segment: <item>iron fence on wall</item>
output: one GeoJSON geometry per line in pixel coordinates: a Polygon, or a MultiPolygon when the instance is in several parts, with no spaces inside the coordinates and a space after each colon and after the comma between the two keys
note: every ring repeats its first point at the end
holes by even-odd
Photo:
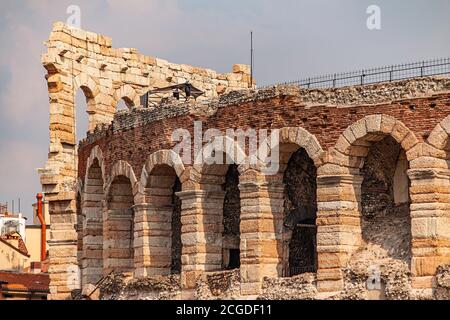
{"type": "Polygon", "coordinates": [[[324,75],[295,81],[285,82],[259,87],[261,89],[272,87],[276,85],[296,85],[302,88],[326,88],[341,87],[388,82],[403,80],[407,79],[425,77],[443,75],[450,75],[450,58],[436,59],[404,64],[360,70],[351,72],[339,73],[324,75]]]}

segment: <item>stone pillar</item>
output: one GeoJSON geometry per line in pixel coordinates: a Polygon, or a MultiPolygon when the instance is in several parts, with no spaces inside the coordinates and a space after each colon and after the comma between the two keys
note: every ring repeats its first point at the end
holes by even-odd
{"type": "MultiPolygon", "coordinates": [[[[103,210],[101,205],[103,200],[103,194],[91,192],[93,190],[86,190],[82,207],[82,211],[84,216],[84,220],[83,227],[81,231],[83,239],[82,260],[81,267],[82,281],[82,285],[91,284],[95,284],[102,277],[103,271],[103,221],[102,216],[103,210]]],[[[86,188],[94,188],[94,186],[86,186],[86,188]]],[[[104,186],[95,186],[101,188],[104,186]]]]}
{"type": "Polygon", "coordinates": [[[431,289],[434,285],[434,277],[436,272],[436,268],[440,265],[450,263],[450,169],[428,168],[408,169],[408,175],[411,182],[410,192],[411,200],[411,219],[412,251],[411,271],[412,273],[412,287],[418,289],[431,289]]]}
{"type": "Polygon", "coordinates": [[[317,177],[317,197],[318,209],[316,222],[317,230],[318,270],[317,272],[318,292],[335,292],[343,289],[343,277],[341,268],[345,266],[351,253],[361,244],[361,231],[359,203],[361,191],[362,177],[358,175],[322,175],[317,177]]]}
{"type": "Polygon", "coordinates": [[[75,229],[76,219],[76,205],[75,194],[70,193],[64,194],[60,194],[57,196],[46,196],[46,200],[49,201],[50,225],[51,224],[49,246],[49,265],[50,287],[50,294],[48,298],[53,300],[66,299],[71,297],[71,290],[80,289],[79,268],[77,258],[77,234],[75,229]]]}
{"type": "Polygon", "coordinates": [[[172,222],[173,206],[159,206],[145,203],[134,206],[135,213],[134,224],[134,251],[135,277],[144,277],[154,275],[168,275],[171,271],[171,266],[172,222]]]}
{"type": "Polygon", "coordinates": [[[71,297],[70,291],[79,288],[79,268],[77,258],[76,211],[76,198],[77,158],[74,122],[75,113],[74,106],[74,95],[73,86],[62,81],[64,72],[54,67],[60,56],[53,54],[43,55],[43,62],[48,72],[46,76],[50,103],[50,142],[48,158],[44,168],[39,169],[40,180],[45,198],[49,201],[50,219],[50,238],[48,242],[49,246],[50,268],[50,292],[49,299],[66,299],[71,297]]]}
{"type": "Polygon", "coordinates": [[[130,272],[133,268],[133,255],[132,230],[132,222],[133,224],[131,208],[126,210],[122,209],[110,209],[106,210],[107,219],[105,219],[104,230],[103,252],[104,262],[104,266],[103,270],[104,276],[114,270],[116,272],[130,272]]]}
{"type": "Polygon", "coordinates": [[[283,196],[284,189],[279,177],[264,176],[255,170],[250,169],[241,174],[239,187],[241,200],[240,245],[241,263],[240,267],[241,279],[241,295],[258,295],[261,290],[262,280],[264,276],[275,277],[280,276],[282,272],[282,234],[284,205],[283,196]]]}
{"type": "Polygon", "coordinates": [[[219,189],[218,186],[211,186],[207,185],[200,188],[186,190],[186,184],[183,184],[183,191],[176,193],[182,202],[181,222],[182,226],[182,268],[181,281],[185,296],[187,298],[192,296],[192,292],[196,285],[196,280],[199,274],[205,271],[211,271],[220,270],[222,265],[222,254],[223,210],[224,192],[219,189]]]}

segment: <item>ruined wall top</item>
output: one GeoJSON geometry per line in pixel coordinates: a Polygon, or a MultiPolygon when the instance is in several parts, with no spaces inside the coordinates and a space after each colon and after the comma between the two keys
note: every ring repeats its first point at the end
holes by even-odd
{"type": "Polygon", "coordinates": [[[215,97],[230,90],[250,88],[250,69],[249,65],[237,64],[233,65],[231,73],[219,73],[210,69],[196,67],[184,64],[177,64],[161,59],[141,54],[135,48],[112,48],[112,38],[106,36],[72,27],[61,22],[56,22],[47,42],[48,52],[42,56],[42,62],[50,74],[61,68],[76,76],[80,73],[85,73],[93,78],[93,80],[104,85],[109,88],[125,83],[138,88],[157,88],[189,81],[196,87],[205,91],[205,97],[215,97]]]}

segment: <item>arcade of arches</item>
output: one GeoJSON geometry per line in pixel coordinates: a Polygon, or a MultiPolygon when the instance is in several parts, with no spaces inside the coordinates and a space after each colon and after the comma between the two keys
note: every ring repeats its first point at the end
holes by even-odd
{"type": "MultiPolygon", "coordinates": [[[[43,190],[50,205],[51,242],[49,246],[51,299],[66,299],[75,287],[81,289],[94,285],[111,272],[128,274],[135,279],[178,279],[181,298],[196,298],[199,281],[205,274],[238,274],[237,297],[258,297],[271,280],[301,282],[306,274],[313,278],[312,286],[320,297],[346,292],[348,275],[359,268],[400,264],[406,268],[408,291],[432,292],[436,287],[436,271],[450,262],[450,78],[426,78],[354,87],[310,90],[286,86],[251,91],[247,65],[235,65],[231,74],[220,74],[211,70],[172,64],[164,60],[143,56],[133,49],[113,49],[109,38],[56,24],[48,42],[49,50],[43,58],[50,99],[50,145],[48,162],[40,172],[43,190]],[[266,175],[258,164],[200,165],[185,163],[172,151],[175,144],[171,134],[180,127],[194,136],[194,121],[202,121],[205,130],[212,128],[224,131],[229,128],[279,129],[279,168],[275,174],[266,175]],[[182,79],[193,81],[213,102],[182,101],[153,108],[139,107],[139,95],[151,88],[176,83],[182,79]],[[87,98],[88,133],[77,149],[74,124],[75,92],[80,87],[87,98]],[[79,266],[81,273],[80,284],[70,284],[72,266],[79,266]],[[115,113],[117,105],[122,98],[130,109],[115,113]]],[[[245,158],[247,150],[236,145],[232,147],[245,158]]]]}

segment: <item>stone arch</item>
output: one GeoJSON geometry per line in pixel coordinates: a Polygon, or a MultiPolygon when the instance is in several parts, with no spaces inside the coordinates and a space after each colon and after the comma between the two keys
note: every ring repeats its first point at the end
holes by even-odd
{"type": "MultiPolygon", "coordinates": [[[[400,152],[397,165],[403,166],[402,173],[396,170],[395,174],[399,174],[393,182],[395,194],[395,184],[403,184],[402,189],[404,199],[409,196],[407,169],[413,166],[419,154],[414,150],[421,146],[421,145],[413,132],[400,121],[390,116],[378,114],[376,115],[368,115],[349,126],[339,137],[335,146],[329,150],[329,155],[328,159],[331,164],[337,165],[338,170],[335,174],[347,173],[357,178],[364,171],[365,165],[365,161],[372,147],[376,145],[382,148],[382,143],[391,145],[385,153],[393,149],[398,145],[400,152]]],[[[397,192],[398,196],[402,196],[401,194],[397,192]]]]}
{"type": "Polygon", "coordinates": [[[131,166],[125,161],[120,160],[115,163],[112,168],[109,180],[105,189],[106,201],[106,208],[103,219],[104,223],[103,232],[103,275],[113,271],[128,272],[134,270],[134,214],[135,198],[139,191],[138,182],[131,166]]]}
{"type": "MultiPolygon", "coordinates": [[[[105,183],[106,179],[105,172],[105,168],[103,160],[103,153],[101,148],[97,145],[92,148],[92,149],[88,158],[86,162],[86,172],[91,167],[95,160],[97,160],[99,165],[101,169],[101,173],[102,179],[105,183]]],[[[84,180],[84,185],[86,185],[86,180],[88,179],[87,174],[86,174],[84,180]]],[[[105,186],[105,185],[101,186],[104,190],[105,186]]]]}
{"type": "Polygon", "coordinates": [[[414,133],[401,122],[390,116],[382,114],[366,116],[347,127],[340,136],[335,145],[328,150],[327,162],[318,169],[318,232],[319,274],[332,274],[331,279],[324,279],[336,285],[339,281],[339,272],[331,272],[330,270],[343,267],[347,262],[356,263],[366,249],[366,244],[374,244],[385,251],[378,254],[386,254],[387,258],[410,263],[411,251],[411,215],[410,210],[412,197],[408,175],[411,164],[417,156],[415,150],[420,144],[414,133]],[[389,221],[389,226],[399,229],[390,233],[402,237],[400,242],[392,241],[392,243],[406,243],[406,251],[400,250],[400,246],[390,245],[384,241],[386,237],[378,237],[376,233],[388,227],[374,228],[389,221]],[[338,227],[346,231],[336,231],[338,227]],[[329,219],[334,216],[338,219],[329,219]]]}
{"type": "MultiPolygon", "coordinates": [[[[75,101],[75,97],[78,89],[81,89],[85,97],[87,106],[86,112],[88,113],[88,130],[91,131],[95,128],[96,124],[96,119],[98,111],[97,108],[96,98],[100,92],[100,91],[96,82],[93,78],[88,75],[84,73],[81,73],[73,79],[73,92],[74,106],[76,109],[75,101]]],[[[74,109],[74,115],[76,115],[76,111],[74,109]]]]}
{"type": "MultiPolygon", "coordinates": [[[[409,152],[413,147],[417,145],[419,141],[411,130],[399,120],[387,115],[375,114],[377,115],[369,115],[357,121],[345,129],[338,139],[333,149],[343,155],[350,156],[367,156],[368,148],[367,142],[375,141],[379,141],[380,138],[389,135],[398,142],[406,153],[409,161],[413,160],[414,154],[409,152]]],[[[330,158],[334,158],[332,154],[330,158]]]]}
{"type": "Polygon", "coordinates": [[[296,145],[300,148],[302,148],[306,151],[308,155],[314,162],[318,166],[322,163],[322,159],[324,155],[324,152],[317,138],[312,134],[303,128],[299,127],[284,127],[280,129],[279,136],[279,140],[280,144],[292,144],[296,145]]]}
{"type": "Polygon", "coordinates": [[[148,275],[160,275],[177,274],[181,272],[181,256],[182,252],[181,235],[181,202],[177,195],[181,190],[181,181],[185,168],[179,156],[171,150],[159,150],[149,155],[142,170],[140,183],[142,199],[141,203],[135,207],[135,233],[137,237],[135,241],[136,270],[134,275],[141,277],[148,275]]]}
{"type": "Polygon", "coordinates": [[[125,84],[120,87],[114,91],[113,99],[114,101],[115,108],[122,98],[129,109],[139,106],[140,102],[140,98],[136,91],[131,85],[127,84],[125,84]]]}
{"type": "Polygon", "coordinates": [[[244,170],[248,160],[244,151],[234,139],[228,136],[216,136],[213,143],[214,156],[205,153],[201,162],[198,155],[190,172],[190,179],[187,184],[195,185],[201,191],[195,195],[197,201],[202,204],[201,214],[206,237],[209,241],[205,244],[208,248],[209,256],[205,262],[207,270],[218,270],[240,267],[240,209],[239,170],[244,170]],[[234,227],[225,224],[233,223],[234,227]]]}
{"type": "Polygon", "coordinates": [[[97,95],[98,95],[100,91],[96,82],[92,77],[84,73],[81,73],[75,77],[73,81],[74,88],[73,89],[74,95],[79,88],[81,88],[86,98],[87,103],[88,107],[87,112],[90,113],[96,113],[95,106],[95,99],[97,95]]]}
{"type": "Polygon", "coordinates": [[[105,188],[105,194],[109,193],[112,183],[115,178],[119,176],[123,176],[129,179],[131,184],[134,198],[138,196],[140,189],[139,182],[136,178],[134,171],[131,165],[127,162],[123,160],[118,160],[120,161],[115,162],[111,169],[110,175],[107,181],[105,188]]]}
{"type": "Polygon", "coordinates": [[[434,127],[427,140],[428,143],[438,149],[443,150],[444,150],[448,143],[448,142],[450,135],[450,116],[447,116],[447,117],[434,127]]]}
{"type": "Polygon", "coordinates": [[[185,180],[182,177],[185,171],[185,167],[179,155],[172,150],[160,150],[154,152],[150,155],[148,157],[142,170],[140,182],[140,186],[146,186],[148,183],[149,174],[151,173],[156,166],[162,165],[166,165],[173,168],[179,178],[185,180]]]}
{"type": "Polygon", "coordinates": [[[275,233],[277,244],[276,258],[278,262],[278,276],[292,276],[300,273],[316,271],[317,265],[316,216],[317,212],[316,195],[316,185],[317,169],[323,162],[325,154],[317,138],[302,127],[285,127],[280,129],[279,136],[279,166],[278,171],[272,178],[274,204],[272,210],[274,229],[279,231],[275,233]],[[274,205],[277,201],[282,203],[274,205]]]}
{"type": "Polygon", "coordinates": [[[435,168],[450,169],[450,116],[448,116],[434,127],[428,138],[423,146],[421,154],[421,163],[417,165],[413,164],[413,167],[423,167],[425,165],[431,168],[435,168]]]}
{"type": "Polygon", "coordinates": [[[81,268],[82,283],[83,287],[88,284],[95,284],[102,277],[103,271],[103,213],[104,209],[103,204],[105,196],[104,189],[105,173],[102,150],[99,146],[95,146],[91,151],[90,155],[87,160],[84,187],[83,215],[84,219],[82,234],[83,238],[83,250],[81,268]]]}
{"type": "MultiPolygon", "coordinates": [[[[214,149],[215,153],[219,153],[223,155],[222,160],[226,162],[225,164],[235,163],[240,167],[240,171],[246,170],[249,166],[249,160],[245,152],[241,147],[235,140],[230,137],[226,136],[219,136],[214,139],[219,139],[217,144],[214,144],[214,149]]],[[[226,168],[222,166],[222,164],[210,164],[206,163],[213,160],[209,154],[206,158],[204,154],[199,154],[194,161],[193,169],[196,173],[191,172],[192,176],[199,176],[201,181],[201,177],[209,174],[214,171],[216,175],[224,175],[226,172],[226,168]]]]}

